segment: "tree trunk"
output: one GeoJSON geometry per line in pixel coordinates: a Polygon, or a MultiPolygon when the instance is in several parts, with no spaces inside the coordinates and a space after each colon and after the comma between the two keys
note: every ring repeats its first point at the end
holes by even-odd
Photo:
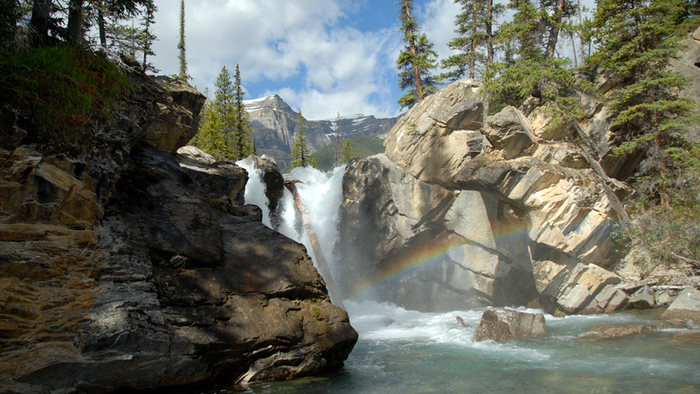
{"type": "Polygon", "coordinates": [[[69,36],[68,39],[70,43],[77,45],[81,44],[83,36],[83,12],[82,8],[83,4],[83,0],[70,0],[69,10],[68,31],[69,36]]]}
{"type": "Polygon", "coordinates": [[[547,58],[552,58],[555,52],[559,34],[560,30],[559,26],[561,22],[565,4],[566,0],[558,0],[557,4],[557,8],[554,15],[554,23],[551,29],[547,47],[547,58]]]}
{"type": "Polygon", "coordinates": [[[475,65],[476,49],[477,41],[476,43],[477,23],[477,1],[473,0],[472,2],[473,6],[472,13],[472,33],[471,48],[470,71],[470,78],[473,79],[475,78],[475,65]]]}
{"type": "Polygon", "coordinates": [[[493,0],[488,0],[488,7],[487,16],[488,20],[486,24],[487,44],[487,64],[492,64],[494,59],[494,54],[493,41],[494,37],[493,30],[493,0]]]}
{"type": "Polygon", "coordinates": [[[416,90],[416,95],[417,101],[422,101],[423,99],[422,85],[420,75],[420,70],[416,63],[417,50],[415,40],[413,29],[411,22],[411,17],[409,3],[407,0],[404,0],[404,5],[406,12],[408,27],[406,33],[409,39],[410,50],[412,54],[412,60],[414,75],[414,79],[416,90]]]}
{"type": "Polygon", "coordinates": [[[104,15],[104,9],[103,1],[99,0],[97,4],[98,15],[97,18],[99,34],[100,42],[100,46],[105,53],[107,50],[107,46],[106,33],[104,15]]]}
{"type": "Polygon", "coordinates": [[[36,46],[45,43],[48,39],[49,16],[50,16],[52,5],[50,0],[34,0],[32,14],[30,23],[35,33],[32,40],[33,45],[36,46]]]}

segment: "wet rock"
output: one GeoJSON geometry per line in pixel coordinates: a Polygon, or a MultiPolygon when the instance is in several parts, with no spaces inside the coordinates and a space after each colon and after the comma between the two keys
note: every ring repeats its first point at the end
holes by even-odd
{"type": "Polygon", "coordinates": [[[596,340],[605,339],[611,339],[634,335],[644,335],[656,332],[660,327],[656,325],[639,323],[640,324],[615,325],[601,326],[593,327],[579,338],[596,340]]]}
{"type": "Polygon", "coordinates": [[[497,342],[505,342],[509,340],[527,337],[536,337],[544,335],[546,329],[544,316],[540,313],[534,314],[519,312],[507,309],[494,309],[492,310],[486,310],[483,314],[479,326],[476,331],[475,340],[478,342],[488,340],[493,340],[497,342]]]}
{"type": "Polygon", "coordinates": [[[700,343],[700,330],[691,330],[682,332],[673,335],[673,339],[684,342],[689,342],[700,343]]]}
{"type": "Polygon", "coordinates": [[[656,304],[653,291],[646,285],[641,288],[631,295],[629,302],[630,306],[637,309],[646,309],[653,308],[656,304]]]}
{"type": "Polygon", "coordinates": [[[281,222],[280,213],[280,207],[279,202],[284,195],[284,179],[279,167],[273,158],[266,155],[260,157],[252,155],[245,159],[254,165],[255,169],[260,172],[262,181],[265,185],[265,194],[268,199],[268,206],[270,213],[270,220],[273,228],[277,228],[281,222]]]}
{"type": "Polygon", "coordinates": [[[671,318],[689,319],[695,322],[700,322],[700,291],[694,288],[688,288],[682,291],[666,310],[663,315],[664,317],[671,318]]]}

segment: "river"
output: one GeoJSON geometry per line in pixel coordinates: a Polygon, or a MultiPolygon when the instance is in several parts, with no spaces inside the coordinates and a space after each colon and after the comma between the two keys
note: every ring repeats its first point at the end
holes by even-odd
{"type": "MultiPolygon", "coordinates": [[[[678,393],[700,392],[700,338],[690,341],[680,340],[678,334],[686,330],[664,329],[652,334],[602,340],[585,339],[581,337],[590,327],[601,325],[656,322],[661,311],[631,312],[602,315],[556,317],[545,315],[547,328],[545,336],[499,344],[492,341],[474,342],[474,335],[484,309],[438,313],[423,313],[404,309],[395,305],[368,300],[343,300],[353,326],[361,336],[341,371],[329,376],[298,379],[285,382],[263,382],[250,385],[243,391],[253,393],[522,393],[678,393]],[[471,327],[465,328],[457,322],[455,315],[461,316],[471,327]]],[[[314,226],[333,271],[332,245],[337,235],[337,209],[341,200],[341,182],[344,168],[339,168],[329,175],[310,169],[295,169],[290,176],[306,183],[298,185],[299,194],[310,212],[314,226]]],[[[309,246],[308,239],[299,226],[290,195],[285,197],[281,232],[309,246]]],[[[251,175],[245,201],[261,206],[265,206],[264,187],[251,175]]],[[[269,212],[263,220],[269,225],[269,212]]],[[[518,310],[536,313],[540,310],[518,310]]]]}

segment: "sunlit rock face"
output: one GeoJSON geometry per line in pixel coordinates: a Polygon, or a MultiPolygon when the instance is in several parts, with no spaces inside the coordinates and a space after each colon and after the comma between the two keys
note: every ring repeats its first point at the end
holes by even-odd
{"type": "Polygon", "coordinates": [[[217,382],[228,383],[287,378],[331,371],[342,366],[357,339],[345,311],[331,304],[323,283],[304,247],[261,224],[261,210],[244,204],[242,192],[249,174],[231,162],[217,162],[194,149],[184,150],[177,161],[173,154],[195,131],[201,96],[191,88],[162,86],[138,75],[131,75],[137,85],[113,115],[115,128],[102,130],[95,136],[99,152],[74,158],[48,152],[51,148],[25,144],[24,139],[31,136],[31,121],[3,108],[0,135],[13,135],[12,142],[4,139],[0,153],[0,382],[0,392],[108,392],[127,389],[148,389],[217,382]]]}
{"type": "MultiPolygon", "coordinates": [[[[559,314],[607,312],[625,306],[626,294],[613,288],[622,280],[609,271],[618,261],[620,253],[611,235],[615,227],[616,215],[602,187],[603,181],[589,166],[577,146],[566,142],[564,131],[546,128],[550,121],[541,110],[532,110],[530,118],[514,107],[508,107],[491,116],[486,116],[479,84],[470,79],[454,83],[415,106],[397,123],[386,139],[386,154],[354,161],[348,167],[343,187],[344,197],[340,228],[342,268],[347,274],[341,281],[346,293],[358,296],[371,296],[419,310],[453,310],[479,306],[540,305],[550,312],[559,314]]],[[[607,147],[608,141],[594,132],[602,127],[596,119],[602,110],[596,102],[586,102],[590,114],[581,127],[603,152],[607,147]]]]}

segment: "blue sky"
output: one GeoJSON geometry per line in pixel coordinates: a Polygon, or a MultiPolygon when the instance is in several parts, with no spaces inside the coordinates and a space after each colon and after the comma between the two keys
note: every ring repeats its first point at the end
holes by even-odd
{"type": "MultiPolygon", "coordinates": [[[[395,64],[401,45],[398,18],[398,4],[390,0],[186,0],[186,41],[188,68],[193,83],[201,92],[208,88],[212,91],[215,80],[224,65],[231,74],[239,63],[244,87],[247,91],[246,100],[278,93],[295,110],[301,109],[307,119],[334,118],[337,112],[346,115],[361,113],[381,117],[396,116],[400,110],[397,101],[401,94],[398,90],[395,64]]],[[[179,70],[177,43],[179,39],[179,0],[156,0],[158,10],[154,32],[160,38],[154,45],[155,57],[150,61],[165,74],[176,74],[179,70]]],[[[447,42],[453,38],[453,18],[459,10],[452,0],[415,0],[418,21],[442,56],[448,56],[447,42]]]]}
{"type": "MultiPolygon", "coordinates": [[[[246,100],[278,93],[295,111],[301,109],[307,119],[334,119],[338,112],[342,115],[362,114],[389,117],[399,115],[397,76],[395,63],[402,45],[398,19],[398,5],[396,0],[186,0],[186,40],[188,71],[193,78],[190,82],[204,93],[206,87],[212,93],[215,80],[224,65],[232,75],[238,62],[240,67],[243,85],[247,91],[246,100]]],[[[180,0],[155,0],[158,10],[154,32],[159,39],[154,45],[156,56],[150,59],[163,75],[179,73],[178,53],[180,0]]],[[[454,38],[454,19],[460,8],[451,0],[414,0],[418,21],[441,58],[449,57],[450,51],[446,44],[454,38]]],[[[583,5],[594,0],[583,0],[583,5]]]]}

